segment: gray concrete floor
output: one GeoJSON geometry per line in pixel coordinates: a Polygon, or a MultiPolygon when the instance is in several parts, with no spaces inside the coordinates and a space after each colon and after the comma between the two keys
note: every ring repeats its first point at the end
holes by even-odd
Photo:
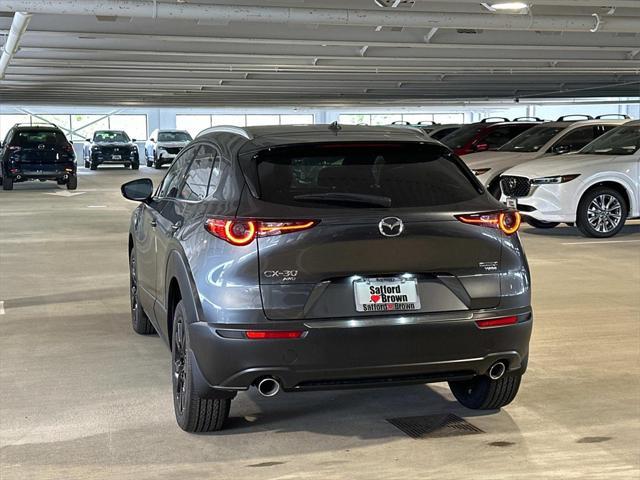
{"type": "Polygon", "coordinates": [[[169,353],[159,338],[138,336],[130,329],[126,244],[129,214],[135,205],[120,198],[119,185],[128,179],[144,176],[160,177],[158,173],[142,166],[139,173],[117,169],[81,172],[78,194],[70,197],[53,183],[18,184],[13,192],[0,192],[0,301],[4,301],[4,314],[0,314],[0,479],[20,479],[283,478],[354,479],[410,478],[459,479],[625,479],[640,478],[640,222],[631,222],[618,237],[605,242],[585,239],[569,226],[541,232],[525,227],[521,233],[533,272],[535,323],[529,368],[516,401],[502,411],[481,414],[459,407],[444,384],[358,391],[288,394],[265,400],[252,392],[240,394],[233,403],[228,430],[213,435],[189,435],[175,425],[171,401],[169,353]],[[412,440],[384,420],[391,417],[435,414],[449,411],[466,419],[487,433],[449,438],[412,440]]]}

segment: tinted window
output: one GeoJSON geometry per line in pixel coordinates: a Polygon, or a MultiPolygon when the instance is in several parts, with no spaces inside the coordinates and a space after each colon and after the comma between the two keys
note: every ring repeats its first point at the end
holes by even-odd
{"type": "Polygon", "coordinates": [[[93,141],[98,143],[115,142],[124,143],[130,141],[129,137],[125,132],[119,131],[96,131],[94,134],[93,141]]]}
{"type": "Polygon", "coordinates": [[[184,179],[184,176],[188,167],[195,155],[197,147],[195,148],[190,148],[176,158],[176,159],[171,165],[159,188],[156,196],[162,198],[175,198],[178,192],[180,185],[184,179]]]}
{"type": "Polygon", "coordinates": [[[449,128],[444,128],[429,135],[433,138],[437,140],[439,140],[450,134],[455,131],[460,127],[453,127],[449,128]]]}
{"type": "Polygon", "coordinates": [[[159,132],[156,140],[160,142],[186,142],[192,140],[191,136],[186,132],[159,132]]]}
{"type": "Polygon", "coordinates": [[[500,151],[515,152],[538,152],[544,145],[565,128],[565,126],[545,126],[541,125],[532,128],[514,138],[499,149],[500,151]]]}
{"type": "Polygon", "coordinates": [[[476,184],[460,161],[443,147],[410,143],[365,143],[321,144],[276,148],[261,152],[252,160],[257,162],[258,188],[262,200],[290,205],[304,205],[320,207],[353,206],[404,207],[417,207],[450,204],[465,201],[479,195],[476,184]],[[340,205],[341,193],[345,201],[340,205]],[[361,202],[359,206],[356,196],[360,196],[361,202]]]}
{"type": "Polygon", "coordinates": [[[181,188],[178,198],[187,200],[196,201],[204,199],[207,195],[212,169],[216,160],[216,152],[214,148],[208,145],[204,145],[196,149],[197,153],[187,172],[184,184],[181,188]]]}
{"type": "Polygon", "coordinates": [[[18,130],[15,134],[11,144],[26,147],[36,146],[40,144],[55,145],[65,145],[68,143],[63,133],[59,131],[51,130],[18,130]]]}
{"type": "Polygon", "coordinates": [[[524,131],[530,129],[531,125],[508,125],[496,127],[483,139],[477,143],[487,144],[490,150],[496,150],[510,140],[524,131]]]}
{"type": "Polygon", "coordinates": [[[626,126],[619,127],[598,138],[585,147],[580,153],[585,154],[623,155],[631,155],[640,150],[640,125],[626,126]]]}
{"type": "Polygon", "coordinates": [[[480,132],[488,126],[484,124],[474,124],[461,127],[455,131],[441,139],[441,142],[453,149],[462,148],[473,139],[480,132]]]}
{"type": "Polygon", "coordinates": [[[576,129],[570,132],[554,144],[553,148],[564,147],[568,147],[570,151],[576,151],[582,148],[595,139],[595,130],[594,126],[584,126],[576,129]]]}

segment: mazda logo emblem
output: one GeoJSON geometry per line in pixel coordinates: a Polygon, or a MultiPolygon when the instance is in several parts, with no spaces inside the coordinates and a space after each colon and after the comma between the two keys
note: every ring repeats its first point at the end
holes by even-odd
{"type": "Polygon", "coordinates": [[[40,150],[44,150],[45,149],[45,145],[43,144],[39,144],[37,148],[40,150]]]}
{"type": "Polygon", "coordinates": [[[378,225],[379,230],[382,235],[388,237],[394,237],[398,236],[402,233],[404,229],[404,225],[401,219],[394,217],[386,217],[381,220],[378,225]]]}
{"type": "Polygon", "coordinates": [[[512,190],[516,188],[517,184],[517,182],[515,178],[509,178],[508,181],[508,187],[512,190]]]}

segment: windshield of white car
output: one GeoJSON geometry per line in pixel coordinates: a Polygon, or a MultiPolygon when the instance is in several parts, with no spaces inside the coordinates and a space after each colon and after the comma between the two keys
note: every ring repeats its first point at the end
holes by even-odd
{"type": "Polygon", "coordinates": [[[125,143],[130,142],[130,139],[126,133],[122,131],[96,131],[94,134],[93,141],[96,143],[125,143]]]}
{"type": "Polygon", "coordinates": [[[631,155],[640,150],[640,125],[622,126],[614,129],[601,136],[583,148],[579,153],[584,154],[622,155],[631,155]]]}
{"type": "Polygon", "coordinates": [[[538,152],[545,144],[566,127],[562,126],[548,126],[540,125],[527,130],[510,141],[497,150],[499,151],[508,152],[538,152]]]}
{"type": "Polygon", "coordinates": [[[173,131],[167,132],[159,132],[157,141],[162,142],[188,142],[192,140],[191,136],[187,132],[173,131]]]}

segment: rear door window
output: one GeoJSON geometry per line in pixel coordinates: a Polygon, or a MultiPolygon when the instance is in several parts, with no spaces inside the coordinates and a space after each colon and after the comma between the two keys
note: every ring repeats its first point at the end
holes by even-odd
{"type": "Polygon", "coordinates": [[[260,152],[253,157],[257,171],[259,198],[269,202],[290,205],[323,207],[356,206],[401,208],[431,206],[463,202],[479,195],[479,187],[473,176],[457,157],[441,146],[407,142],[369,143],[352,142],[346,143],[317,144],[275,148],[260,152]]]}
{"type": "Polygon", "coordinates": [[[478,141],[477,143],[487,144],[489,150],[496,150],[505,144],[510,140],[524,131],[530,129],[531,125],[506,125],[504,126],[495,127],[485,138],[478,141]]]}
{"type": "Polygon", "coordinates": [[[567,134],[554,145],[553,148],[564,147],[568,147],[569,151],[573,152],[581,149],[596,138],[595,127],[593,126],[585,126],[576,129],[567,134]]]}
{"type": "Polygon", "coordinates": [[[220,161],[216,156],[216,152],[214,148],[209,145],[203,145],[197,149],[197,152],[192,162],[186,175],[185,181],[180,190],[178,198],[191,201],[200,201],[206,197],[213,168],[215,163],[220,161]]]}

